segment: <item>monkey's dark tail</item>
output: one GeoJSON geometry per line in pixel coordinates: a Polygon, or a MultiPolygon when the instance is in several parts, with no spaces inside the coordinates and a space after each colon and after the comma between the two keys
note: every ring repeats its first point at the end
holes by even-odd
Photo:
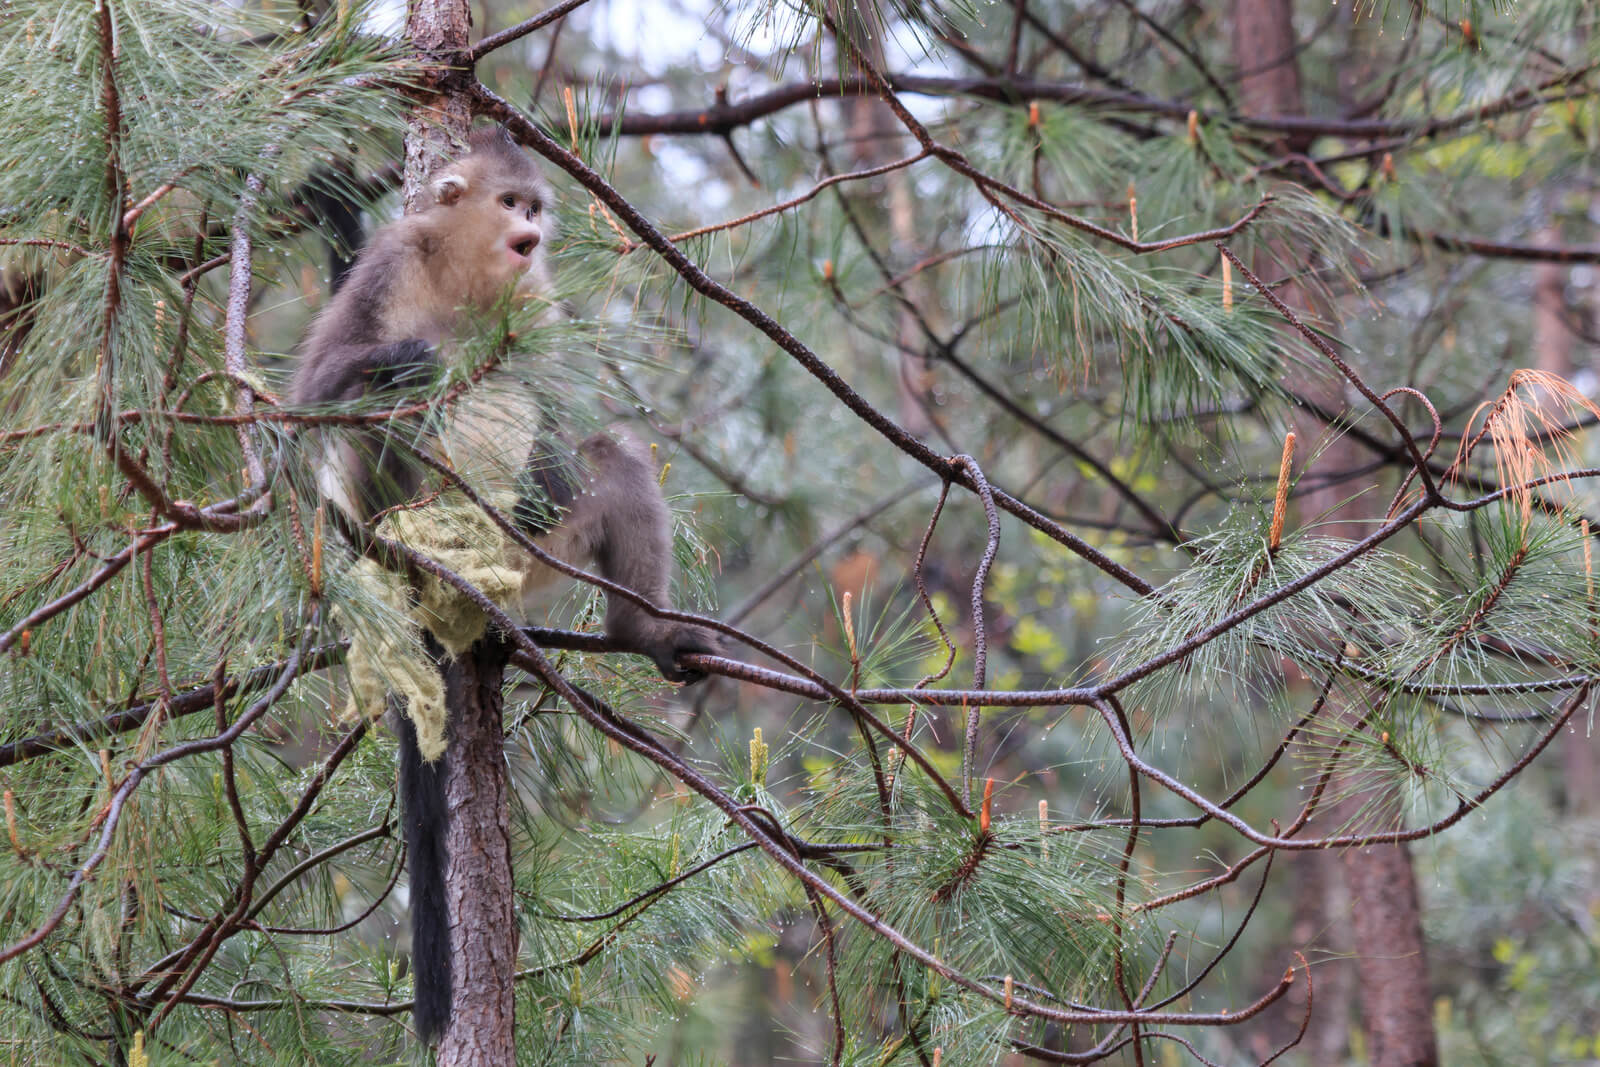
{"type": "Polygon", "coordinates": [[[421,1042],[429,1046],[437,1040],[448,1020],[451,1000],[451,968],[448,913],[445,890],[447,806],[444,794],[445,762],[449,753],[431,764],[422,760],[415,727],[408,715],[396,708],[393,715],[400,746],[399,777],[409,872],[409,893],[412,922],[412,968],[414,979],[414,1024],[421,1042]]]}

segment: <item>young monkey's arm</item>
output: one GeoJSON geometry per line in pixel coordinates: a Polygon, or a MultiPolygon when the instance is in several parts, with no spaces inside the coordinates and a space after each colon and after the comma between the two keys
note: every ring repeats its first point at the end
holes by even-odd
{"type": "MultiPolygon", "coordinates": [[[[670,587],[673,564],[671,516],[649,457],[636,442],[599,432],[583,442],[579,449],[579,462],[585,468],[564,520],[578,542],[592,554],[600,575],[640,594],[659,608],[671,608],[670,587]]],[[[690,624],[655,618],[629,599],[607,594],[606,636],[621,649],[649,656],[667,680],[688,683],[700,680],[702,673],[678,667],[677,656],[691,653],[722,654],[722,641],[715,632],[690,624]]]]}

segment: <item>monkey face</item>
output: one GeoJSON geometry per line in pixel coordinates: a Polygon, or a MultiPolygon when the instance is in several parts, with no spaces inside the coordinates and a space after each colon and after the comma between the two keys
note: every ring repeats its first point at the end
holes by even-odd
{"type": "Polygon", "coordinates": [[[542,259],[543,232],[538,223],[539,214],[531,211],[527,199],[509,190],[497,193],[491,188],[474,204],[468,234],[491,289],[498,293],[513,285],[520,289],[542,259]]]}
{"type": "Polygon", "coordinates": [[[470,156],[434,181],[435,210],[446,216],[452,242],[460,251],[461,265],[470,276],[470,302],[486,308],[510,287],[530,292],[544,285],[543,246],[546,233],[548,192],[540,173],[520,152],[510,158],[481,153],[470,156]]]}

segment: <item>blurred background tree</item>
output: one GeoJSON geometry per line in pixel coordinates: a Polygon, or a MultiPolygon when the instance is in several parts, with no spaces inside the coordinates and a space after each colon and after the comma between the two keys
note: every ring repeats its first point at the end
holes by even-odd
{"type": "Polygon", "coordinates": [[[397,3],[15,0],[0,5],[0,412],[0,787],[0,1048],[16,1063],[410,1062],[405,892],[388,731],[346,717],[345,635],[396,623],[318,521],[280,398],[294,344],[364,231],[398,210],[403,136],[419,98],[500,120],[544,157],[559,190],[558,273],[574,317],[538,340],[570,418],[628,422],[654,444],[679,521],[680,597],[742,633],[702,686],[677,695],[628,658],[594,652],[595,594],[584,586],[536,638],[657,745],[647,759],[514,670],[504,721],[518,930],[517,1057],[526,1063],[1246,1063],[1552,1063],[1600,1060],[1598,773],[1587,698],[1600,669],[1592,561],[1595,302],[1596,12],[1575,0],[1480,8],[1157,2],[744,5],[477,2],[469,55],[417,55],[397,3]]]}

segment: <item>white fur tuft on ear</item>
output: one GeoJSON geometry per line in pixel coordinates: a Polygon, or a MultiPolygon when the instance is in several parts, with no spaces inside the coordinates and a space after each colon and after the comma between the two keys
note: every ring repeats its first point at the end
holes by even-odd
{"type": "Polygon", "coordinates": [[[436,202],[447,206],[455,204],[467,190],[468,184],[465,178],[458,174],[451,173],[441,176],[432,183],[433,194],[436,202]]]}

